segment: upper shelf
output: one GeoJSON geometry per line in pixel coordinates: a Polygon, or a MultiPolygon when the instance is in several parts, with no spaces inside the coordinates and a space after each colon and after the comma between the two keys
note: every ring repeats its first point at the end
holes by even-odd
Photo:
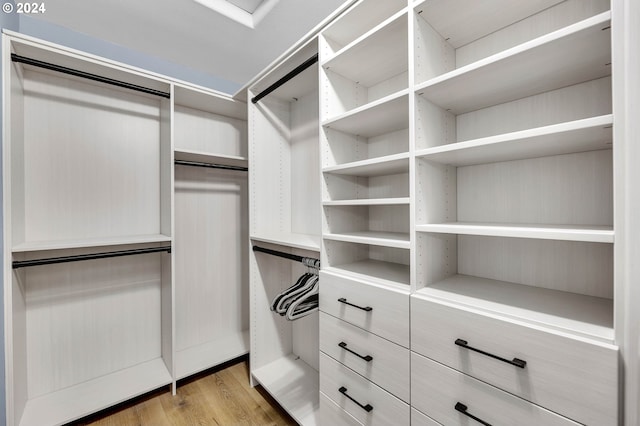
{"type": "Polygon", "coordinates": [[[429,148],[417,151],[415,157],[421,157],[427,160],[455,166],[463,166],[524,159],[612,148],[612,137],[613,115],[606,115],[504,134],[429,148]]]}
{"type": "Polygon", "coordinates": [[[415,9],[419,15],[433,27],[449,44],[455,48],[462,46],[561,2],[565,0],[529,0],[525,1],[503,0],[484,0],[480,1],[458,0],[424,0],[416,5],[415,9]]]}
{"type": "Polygon", "coordinates": [[[152,235],[135,235],[127,236],[105,237],[65,240],[43,241],[37,241],[27,242],[17,245],[12,248],[12,253],[22,253],[55,250],[74,249],[100,247],[116,246],[172,242],[172,237],[160,234],[154,234],[152,235]]]}
{"type": "Polygon", "coordinates": [[[176,160],[211,163],[226,165],[230,166],[247,167],[248,165],[248,161],[245,157],[217,154],[213,154],[201,151],[181,149],[174,149],[174,155],[176,160]]]}
{"type": "Polygon", "coordinates": [[[433,78],[417,86],[416,92],[440,107],[456,114],[460,114],[471,111],[594,79],[606,76],[611,74],[610,12],[606,12],[488,57],[476,62],[433,78]]]}
{"type": "Polygon", "coordinates": [[[403,13],[378,28],[372,33],[366,34],[337,52],[335,56],[322,63],[323,68],[332,71],[367,87],[373,86],[392,77],[407,71],[408,67],[408,33],[407,14],[403,13]]]}
{"type": "Polygon", "coordinates": [[[401,173],[405,173],[409,171],[409,153],[401,153],[387,156],[353,162],[324,168],[323,172],[343,175],[368,177],[373,176],[381,176],[401,173]]]}
{"type": "Polygon", "coordinates": [[[371,137],[380,135],[407,128],[409,124],[408,113],[408,89],[403,91],[393,94],[353,110],[324,122],[323,126],[347,133],[367,137],[371,137]]]}
{"type": "Polygon", "coordinates": [[[305,250],[316,251],[320,250],[321,237],[313,235],[292,233],[287,234],[283,233],[277,234],[273,233],[271,234],[252,234],[249,238],[253,241],[263,242],[280,245],[288,247],[301,249],[305,250]]]}

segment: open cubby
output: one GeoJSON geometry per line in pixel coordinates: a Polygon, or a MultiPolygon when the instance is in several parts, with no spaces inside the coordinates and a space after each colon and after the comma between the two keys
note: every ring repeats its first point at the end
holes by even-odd
{"type": "Polygon", "coordinates": [[[403,172],[403,168],[408,168],[408,159],[405,158],[399,162],[397,169],[392,170],[390,174],[374,175],[368,176],[364,173],[360,172],[356,174],[328,173],[328,172],[323,173],[324,191],[323,199],[327,201],[352,200],[380,200],[404,197],[409,197],[409,179],[408,172],[403,172]]]}

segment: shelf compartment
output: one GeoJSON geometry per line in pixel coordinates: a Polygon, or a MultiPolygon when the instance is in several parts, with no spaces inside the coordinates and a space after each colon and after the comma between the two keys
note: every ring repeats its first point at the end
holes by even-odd
{"type": "Polygon", "coordinates": [[[324,127],[337,130],[349,134],[362,136],[368,138],[407,128],[409,123],[408,112],[408,90],[402,90],[346,112],[339,115],[336,115],[322,123],[324,127]]]}
{"type": "Polygon", "coordinates": [[[613,318],[613,303],[611,299],[590,296],[543,288],[530,286],[466,275],[454,275],[415,292],[417,296],[424,296],[446,301],[454,304],[481,310],[509,318],[547,327],[598,340],[610,344],[614,341],[613,318]]]}
{"type": "Polygon", "coordinates": [[[340,16],[337,20],[328,26],[322,33],[330,49],[327,55],[332,55],[336,52],[377,27],[385,21],[391,16],[403,9],[406,5],[406,1],[402,0],[391,0],[381,3],[370,0],[366,0],[360,2],[348,11],[340,16]]]}
{"type": "Polygon", "coordinates": [[[402,289],[406,291],[410,283],[409,250],[403,249],[326,239],[324,242],[323,249],[326,256],[326,263],[323,259],[323,270],[330,271],[355,278],[362,279],[402,289]]]}
{"type": "Polygon", "coordinates": [[[406,74],[408,67],[408,35],[407,14],[403,13],[399,16],[395,16],[371,33],[366,34],[342,49],[332,57],[322,63],[324,69],[338,74],[352,81],[367,87],[377,86],[382,82],[400,74],[406,74]]]}
{"type": "Polygon", "coordinates": [[[179,380],[212,367],[246,354],[249,353],[249,330],[238,332],[210,342],[180,350],[176,352],[176,379],[179,380]]]}
{"type": "MultiPolygon", "coordinates": [[[[363,177],[357,174],[327,173],[323,173],[323,197],[326,201],[337,202],[345,200],[363,200],[360,202],[366,202],[371,201],[372,205],[380,200],[385,200],[397,198],[405,198],[409,197],[409,173],[401,170],[405,167],[404,163],[409,160],[400,160],[401,173],[392,174],[373,175],[368,176],[365,172],[363,177]]],[[[392,173],[396,172],[395,166],[391,170],[392,173]]]]}
{"type": "Polygon", "coordinates": [[[602,116],[594,117],[530,129],[482,138],[423,149],[416,152],[416,156],[427,160],[449,165],[460,166],[525,159],[611,148],[613,138],[612,134],[613,116],[609,114],[602,116]]]}
{"type": "Polygon", "coordinates": [[[320,425],[318,416],[319,406],[319,376],[316,370],[294,355],[290,355],[278,359],[252,372],[253,376],[274,399],[300,424],[304,426],[320,425]]]}
{"type": "Polygon", "coordinates": [[[610,75],[611,69],[610,12],[605,12],[564,28],[428,80],[416,87],[416,92],[441,108],[459,114],[476,110],[610,75]]]}
{"type": "Polygon", "coordinates": [[[162,359],[156,359],[104,376],[43,396],[29,400],[25,408],[24,413],[20,422],[20,426],[39,426],[47,424],[56,425],[64,424],[154,390],[172,383],[172,379],[162,359]]]}
{"type": "Polygon", "coordinates": [[[417,236],[417,286],[419,292],[449,299],[502,314],[529,320],[574,333],[611,341],[613,334],[612,324],[613,272],[613,244],[584,242],[489,236],[420,232],[417,236]]]}
{"type": "Polygon", "coordinates": [[[504,224],[474,223],[467,223],[453,222],[447,223],[416,225],[416,231],[421,232],[439,233],[463,235],[473,235],[516,238],[549,239],[553,240],[574,241],[605,243],[614,243],[614,232],[612,226],[586,227],[579,226],[541,225],[526,225],[520,224],[516,225],[504,224]]]}
{"type": "Polygon", "coordinates": [[[401,153],[382,157],[359,161],[324,168],[322,173],[328,173],[352,176],[370,177],[396,174],[408,172],[409,166],[409,153],[401,153]]]}

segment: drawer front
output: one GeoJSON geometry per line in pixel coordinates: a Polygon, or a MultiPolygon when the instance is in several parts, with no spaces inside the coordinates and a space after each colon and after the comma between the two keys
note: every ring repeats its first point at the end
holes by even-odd
{"type": "Polygon", "coordinates": [[[322,393],[320,393],[320,418],[319,425],[344,426],[361,426],[362,424],[322,393]]]}
{"type": "Polygon", "coordinates": [[[406,402],[409,403],[409,393],[410,355],[408,349],[352,325],[325,313],[320,313],[320,350],[406,402]]]}
{"type": "Polygon", "coordinates": [[[343,277],[329,272],[320,271],[320,309],[325,312],[343,320],[408,348],[409,344],[409,293],[358,280],[343,277]]]}
{"type": "Polygon", "coordinates": [[[491,425],[536,426],[579,426],[575,422],[496,388],[422,356],[412,353],[412,386],[411,390],[412,400],[412,406],[428,415],[437,421],[445,425],[472,424],[483,424],[472,419],[471,415],[491,425]],[[456,406],[461,410],[466,410],[468,416],[457,410],[456,406]]]}
{"type": "Polygon", "coordinates": [[[325,354],[320,353],[320,391],[336,403],[361,423],[370,426],[385,426],[392,425],[396,426],[409,425],[410,419],[410,412],[409,405],[331,358],[325,354]]]}
{"type": "Polygon", "coordinates": [[[532,326],[500,319],[468,309],[460,308],[426,298],[412,296],[412,351],[416,352],[582,423],[590,425],[617,425],[618,354],[615,346],[588,341],[538,329],[532,326]],[[467,346],[504,358],[499,360],[456,344],[457,338],[466,341],[467,346]],[[523,368],[504,362],[515,359],[522,360],[527,363],[523,368]]]}
{"type": "Polygon", "coordinates": [[[435,421],[429,417],[420,412],[413,407],[411,410],[411,426],[442,426],[441,424],[435,421]]]}

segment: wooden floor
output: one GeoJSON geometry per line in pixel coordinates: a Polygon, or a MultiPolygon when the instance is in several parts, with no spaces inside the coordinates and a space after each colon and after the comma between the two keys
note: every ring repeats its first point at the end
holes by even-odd
{"type": "Polygon", "coordinates": [[[178,387],[176,396],[172,396],[169,388],[160,390],[74,423],[74,425],[111,426],[209,426],[225,426],[246,425],[265,426],[298,425],[270,397],[261,387],[251,388],[249,384],[248,362],[245,358],[227,364],[216,370],[212,370],[180,382],[178,387]]]}

